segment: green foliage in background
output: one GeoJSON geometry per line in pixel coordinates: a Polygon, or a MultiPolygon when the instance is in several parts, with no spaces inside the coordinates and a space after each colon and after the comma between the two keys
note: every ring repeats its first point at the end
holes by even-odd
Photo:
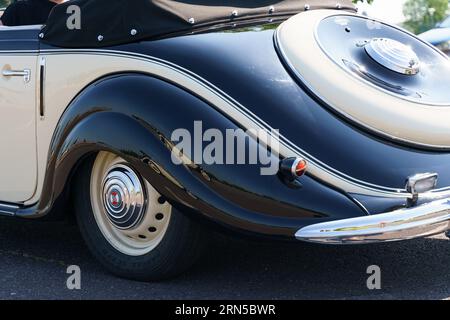
{"type": "Polygon", "coordinates": [[[404,6],[403,12],[406,18],[403,26],[407,29],[416,34],[421,33],[433,28],[447,16],[449,7],[449,0],[408,0],[404,6]]]}
{"type": "Polygon", "coordinates": [[[11,2],[11,0],[0,0],[0,8],[3,8],[8,6],[11,2]]]}

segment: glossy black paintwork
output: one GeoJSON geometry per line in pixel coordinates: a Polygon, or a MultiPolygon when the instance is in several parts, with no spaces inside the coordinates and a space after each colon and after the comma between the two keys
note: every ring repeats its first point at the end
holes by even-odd
{"type": "MultiPolygon", "coordinates": [[[[86,155],[99,150],[109,150],[117,153],[129,161],[170,200],[175,204],[204,215],[217,222],[237,229],[272,235],[291,236],[299,227],[318,222],[358,216],[365,214],[349,197],[306,176],[301,179],[302,189],[291,189],[276,176],[260,176],[258,166],[210,166],[190,167],[176,166],[171,162],[169,148],[162,142],[167,142],[173,129],[192,125],[194,120],[203,120],[204,126],[223,130],[237,127],[232,121],[202,101],[172,84],[143,75],[118,75],[89,87],[69,106],[58,125],[51,148],[42,199],[36,207],[19,210],[18,215],[36,217],[46,214],[63,191],[74,168],[86,155]],[[152,162],[163,171],[159,173],[152,169],[152,162]]],[[[260,28],[249,28],[235,32],[225,32],[193,35],[131,44],[107,49],[117,51],[142,53],[172,62],[197,74],[213,84],[252,111],[300,147],[332,168],[355,178],[384,186],[403,188],[406,176],[419,172],[434,171],[439,173],[439,187],[450,185],[449,154],[415,149],[377,138],[344,121],[315,100],[293,78],[280,60],[274,48],[272,27],[260,28]]],[[[404,205],[404,199],[393,201],[352,195],[372,213],[378,213],[404,205]]],[[[42,44],[41,49],[57,49],[42,44]]]]}
{"type": "Polygon", "coordinates": [[[396,188],[404,188],[406,178],[413,174],[424,172],[437,172],[439,176],[438,187],[450,187],[450,153],[422,150],[399,144],[377,137],[348,123],[315,100],[296,81],[281,62],[274,48],[273,30],[259,30],[255,28],[239,32],[216,33],[188,36],[151,42],[144,42],[113,48],[119,50],[143,53],[173,62],[201,76],[231,96],[272,126],[297,145],[330,167],[357,179],[381,186],[396,188]]]}
{"type": "Polygon", "coordinates": [[[14,50],[14,51],[21,50],[39,50],[39,40],[38,35],[40,30],[37,26],[32,29],[12,28],[9,30],[0,30],[0,54],[2,50],[3,51],[14,50]]]}
{"type": "MultiPolygon", "coordinates": [[[[222,224],[238,229],[262,234],[292,237],[299,227],[318,221],[358,216],[365,213],[347,197],[307,177],[302,178],[303,189],[291,189],[276,176],[260,176],[260,165],[214,165],[190,166],[174,165],[171,159],[170,138],[174,129],[181,128],[192,129],[194,121],[202,120],[204,129],[217,128],[224,132],[228,129],[237,129],[236,125],[204,102],[178,87],[146,75],[129,74],[113,76],[92,85],[76,98],[60,121],[52,144],[43,195],[37,213],[45,214],[63,190],[66,182],[77,162],[85,156],[95,151],[104,150],[115,152],[130,162],[158,191],[175,204],[192,210],[222,224]]],[[[252,140],[247,143],[257,143],[252,140]]]]}

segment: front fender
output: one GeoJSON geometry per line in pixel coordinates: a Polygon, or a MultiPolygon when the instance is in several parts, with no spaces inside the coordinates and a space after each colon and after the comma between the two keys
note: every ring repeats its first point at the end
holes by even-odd
{"type": "MultiPolygon", "coordinates": [[[[260,174],[261,165],[177,165],[172,161],[171,152],[173,145],[171,137],[174,130],[182,128],[194,133],[194,121],[202,121],[203,130],[211,128],[220,130],[224,136],[227,129],[238,129],[237,125],[209,104],[175,85],[144,74],[120,74],[101,79],[84,90],[71,104],[60,119],[51,144],[43,192],[35,216],[45,215],[63,191],[75,167],[85,156],[100,151],[110,151],[124,158],[150,182],[155,188],[173,204],[190,210],[229,227],[259,234],[292,237],[300,227],[314,223],[364,215],[363,211],[344,194],[325,186],[308,176],[302,177],[302,189],[291,189],[277,175],[265,176],[260,174]]],[[[247,136],[247,144],[258,144],[255,140],[247,136]]]]}

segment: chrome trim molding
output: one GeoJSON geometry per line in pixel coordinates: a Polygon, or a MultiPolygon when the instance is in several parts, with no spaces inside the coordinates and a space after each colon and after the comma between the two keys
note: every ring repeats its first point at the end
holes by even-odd
{"type": "Polygon", "coordinates": [[[44,121],[45,111],[45,85],[46,77],[45,79],[46,65],[46,59],[45,57],[41,57],[39,61],[39,100],[38,98],[39,104],[39,111],[40,119],[44,121]]]}
{"type": "Polygon", "coordinates": [[[7,216],[11,216],[9,217],[15,216],[16,212],[19,210],[19,206],[10,204],[0,203],[0,215],[7,216]]]}
{"type": "Polygon", "coordinates": [[[316,224],[302,228],[295,235],[298,240],[317,243],[328,244],[363,244],[368,243],[398,241],[429,236],[445,232],[450,229],[450,198],[446,198],[415,207],[402,209],[390,212],[379,214],[316,224]]]}
{"type": "MultiPolygon", "coordinates": [[[[355,193],[376,196],[396,198],[410,198],[413,196],[403,188],[394,188],[372,184],[367,182],[356,179],[327,165],[300,148],[281,134],[274,136],[272,127],[267,123],[227,94],[205,79],[180,66],[159,58],[132,52],[101,49],[45,49],[40,52],[44,55],[61,54],[90,54],[125,57],[144,60],[172,70],[203,86],[230,106],[234,112],[239,113],[240,119],[234,117],[233,119],[244,126],[250,122],[253,128],[261,129],[265,130],[271,139],[277,139],[280,143],[281,154],[285,157],[301,157],[307,161],[310,169],[308,174],[345,192],[355,193]]],[[[220,106],[212,105],[221,111],[220,106]]],[[[184,89],[190,91],[188,87],[184,89]]]]}

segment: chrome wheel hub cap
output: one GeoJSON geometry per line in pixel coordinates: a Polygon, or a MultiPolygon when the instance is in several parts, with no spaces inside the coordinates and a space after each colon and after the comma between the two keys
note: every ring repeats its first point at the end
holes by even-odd
{"type": "Polygon", "coordinates": [[[151,251],[158,246],[164,237],[168,228],[171,217],[172,206],[164,199],[150,183],[142,178],[139,173],[132,169],[125,160],[113,154],[106,152],[100,152],[97,157],[93,166],[91,175],[90,192],[92,209],[97,225],[107,241],[121,253],[131,256],[141,256],[151,251]]]}
{"type": "Polygon", "coordinates": [[[137,225],[142,219],[145,212],[145,196],[141,181],[134,171],[123,165],[115,165],[108,173],[103,183],[103,202],[108,218],[114,226],[120,229],[130,229],[137,225]]]}
{"type": "Polygon", "coordinates": [[[419,73],[420,69],[420,61],[416,53],[410,47],[405,45],[398,41],[387,38],[374,38],[365,46],[365,50],[370,57],[381,65],[392,71],[406,75],[415,75],[419,73]]]}

